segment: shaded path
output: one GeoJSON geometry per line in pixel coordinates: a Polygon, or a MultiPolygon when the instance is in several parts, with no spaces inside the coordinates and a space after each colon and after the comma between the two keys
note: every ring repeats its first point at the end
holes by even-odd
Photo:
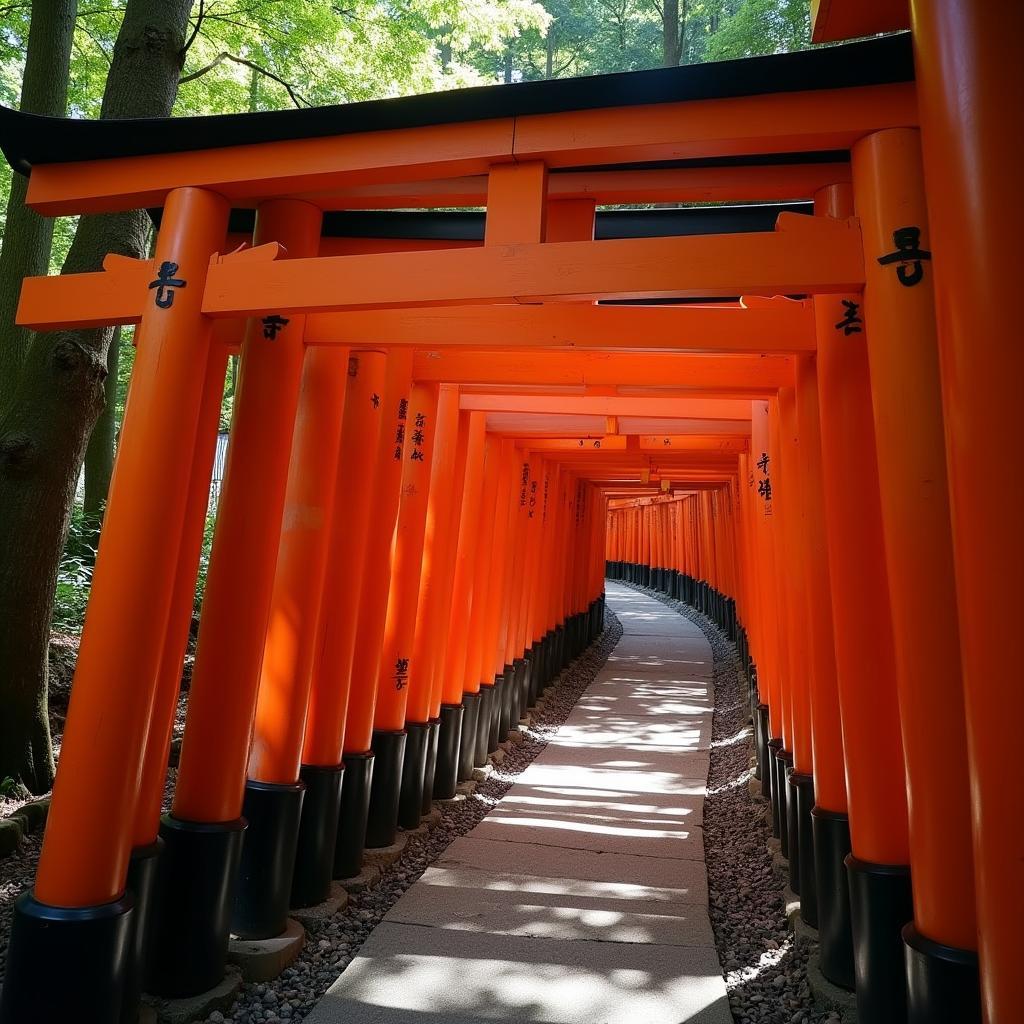
{"type": "Polygon", "coordinates": [[[623,625],[623,637],[555,737],[489,815],[467,835],[456,840],[392,908],[307,1020],[313,1024],[401,1024],[505,1020],[589,1024],[729,1024],[731,1020],[708,914],[701,815],[706,786],[712,712],[711,647],[695,625],[646,595],[609,583],[607,600],[623,625]]]}

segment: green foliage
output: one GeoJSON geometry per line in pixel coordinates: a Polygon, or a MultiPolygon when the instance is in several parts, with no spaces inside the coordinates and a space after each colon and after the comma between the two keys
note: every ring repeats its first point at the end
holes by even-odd
{"type": "Polygon", "coordinates": [[[809,4],[804,0],[746,0],[735,12],[722,21],[717,32],[709,36],[707,43],[708,59],[715,60],[737,58],[761,54],[768,54],[806,48],[809,44],[810,27],[809,4]]]}
{"type": "Polygon", "coordinates": [[[199,615],[205,590],[213,539],[216,515],[208,513],[205,523],[203,541],[198,572],[194,608],[195,616],[199,615]]]}
{"type": "Polygon", "coordinates": [[[20,794],[23,788],[19,782],[9,776],[5,776],[0,781],[0,798],[11,799],[17,798],[20,794]]]}
{"type": "Polygon", "coordinates": [[[72,512],[67,544],[58,570],[53,617],[53,627],[62,631],[76,633],[81,631],[91,586],[95,559],[95,527],[86,521],[80,505],[76,504],[72,512]]]}

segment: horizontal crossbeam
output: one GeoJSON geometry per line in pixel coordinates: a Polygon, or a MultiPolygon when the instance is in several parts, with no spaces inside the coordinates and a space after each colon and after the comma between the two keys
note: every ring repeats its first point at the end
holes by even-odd
{"type": "Polygon", "coordinates": [[[409,344],[428,347],[479,346],[487,341],[534,347],[681,349],[714,352],[807,352],[816,348],[811,303],[784,299],[760,300],[752,298],[749,306],[612,306],[560,303],[527,306],[514,304],[344,312],[311,315],[306,322],[306,344],[409,344]]]}

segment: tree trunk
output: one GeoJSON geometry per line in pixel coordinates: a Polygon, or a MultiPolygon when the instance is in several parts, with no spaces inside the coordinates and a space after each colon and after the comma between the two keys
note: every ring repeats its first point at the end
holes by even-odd
{"type": "Polygon", "coordinates": [[[553,76],[554,48],[554,29],[552,25],[545,36],[546,52],[545,79],[550,80],[553,76]]]}
{"type": "MultiPolygon", "coordinates": [[[[37,333],[30,346],[12,404],[0,417],[0,506],[4,511],[4,528],[0,533],[0,704],[6,713],[0,718],[0,772],[23,782],[35,793],[50,787],[53,774],[46,713],[47,651],[57,568],[65,542],[74,491],[88,438],[103,407],[107,357],[113,329],[37,333]]],[[[169,116],[176,94],[192,0],[129,0],[115,47],[100,114],[102,118],[169,116]]],[[[62,272],[97,271],[108,251],[141,258],[146,252],[147,218],[142,211],[82,217],[62,272]]]]}
{"type": "MultiPolygon", "coordinates": [[[[46,274],[49,263],[54,222],[37,214],[23,205],[28,181],[22,174],[14,174],[8,199],[5,238],[0,254],[0,408],[11,398],[7,394],[27,353],[31,340],[31,332],[14,324],[15,313],[23,277],[46,274]]],[[[34,0],[32,11],[20,105],[22,111],[52,116],[63,116],[66,110],[70,57],[78,0],[34,0]]]]}
{"type": "Polygon", "coordinates": [[[85,470],[83,508],[83,538],[92,553],[96,549],[113,468],[116,436],[116,409],[118,385],[118,371],[121,334],[120,328],[115,328],[108,349],[103,394],[103,407],[92,431],[85,454],[85,470]]]}
{"type": "Polygon", "coordinates": [[[513,56],[510,44],[506,49],[504,59],[504,84],[511,84],[513,80],[513,56]]]}
{"type": "MultiPolygon", "coordinates": [[[[663,67],[674,67],[679,65],[682,51],[681,46],[680,15],[680,0],[664,0],[662,11],[663,29],[663,67]]],[[[683,17],[685,20],[685,0],[683,0],[683,17]]]]}

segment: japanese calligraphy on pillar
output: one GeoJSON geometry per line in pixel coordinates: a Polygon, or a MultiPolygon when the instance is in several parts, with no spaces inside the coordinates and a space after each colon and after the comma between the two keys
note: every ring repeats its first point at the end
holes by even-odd
{"type": "Polygon", "coordinates": [[[393,457],[396,461],[401,459],[406,436],[406,422],[408,415],[408,400],[404,398],[399,401],[397,417],[398,422],[396,428],[393,457]]]}
{"type": "Polygon", "coordinates": [[[528,513],[528,518],[534,518],[537,501],[537,493],[538,487],[536,479],[530,481],[530,491],[528,513]]]}
{"type": "Polygon", "coordinates": [[[528,498],[528,489],[530,474],[528,462],[523,461],[521,471],[519,505],[520,509],[526,507],[528,498]]]}
{"type": "Polygon", "coordinates": [[[415,461],[424,462],[423,446],[425,441],[425,432],[427,425],[427,417],[421,411],[415,415],[413,430],[411,434],[411,441],[412,445],[410,455],[410,460],[415,461]]]}
{"type": "Polygon", "coordinates": [[[270,340],[276,340],[278,333],[291,321],[281,316],[277,314],[265,317],[261,321],[263,328],[263,338],[270,340]]]}
{"type": "Polygon", "coordinates": [[[761,479],[758,480],[757,487],[758,494],[764,501],[764,514],[767,516],[771,515],[772,509],[772,486],[768,470],[770,459],[767,452],[762,452],[761,456],[757,461],[756,465],[761,474],[761,479]]]}
{"type": "Polygon", "coordinates": [[[906,287],[913,287],[920,283],[924,274],[924,262],[932,260],[932,252],[922,249],[920,243],[921,229],[915,225],[896,229],[893,233],[894,251],[878,258],[878,263],[883,266],[896,265],[896,273],[900,284],[906,287]]]}
{"type": "Polygon", "coordinates": [[[395,666],[394,677],[396,690],[400,691],[406,686],[408,682],[410,659],[405,657],[401,657],[396,660],[395,666]]]}
{"type": "Polygon", "coordinates": [[[834,325],[834,329],[843,331],[844,336],[849,336],[858,333],[862,333],[862,327],[863,321],[859,314],[860,304],[852,300],[842,299],[841,301],[844,308],[843,318],[834,325]]]}
{"type": "Polygon", "coordinates": [[[172,261],[163,261],[157,271],[157,278],[147,286],[151,290],[156,290],[155,303],[158,308],[167,309],[172,307],[176,289],[187,287],[187,281],[176,276],[179,270],[179,264],[172,261]]]}

